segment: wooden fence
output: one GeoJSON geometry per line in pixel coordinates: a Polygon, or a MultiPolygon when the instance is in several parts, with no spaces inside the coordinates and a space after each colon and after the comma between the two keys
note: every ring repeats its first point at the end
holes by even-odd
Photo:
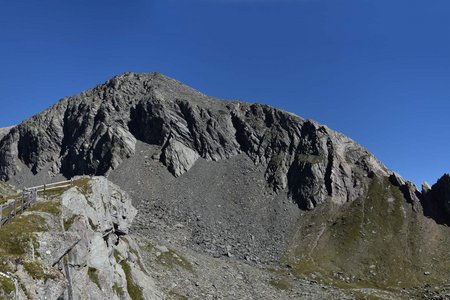
{"type": "Polygon", "coordinates": [[[59,189],[65,188],[73,186],[73,180],[67,180],[69,181],[64,181],[48,184],[27,188],[24,189],[20,197],[12,200],[9,200],[6,204],[0,205],[0,227],[14,219],[17,215],[21,213],[31,206],[37,201],[38,193],[45,193],[59,189]]]}

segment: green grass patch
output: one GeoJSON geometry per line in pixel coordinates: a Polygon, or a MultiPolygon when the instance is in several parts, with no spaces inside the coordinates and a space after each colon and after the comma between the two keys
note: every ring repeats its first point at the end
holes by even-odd
{"type": "Polygon", "coordinates": [[[58,201],[48,200],[50,201],[42,201],[38,202],[31,206],[28,210],[31,211],[36,211],[45,212],[49,213],[53,215],[59,215],[61,211],[61,203],[58,201]]]}
{"type": "Polygon", "coordinates": [[[40,262],[36,261],[25,261],[23,264],[24,268],[29,275],[34,279],[42,280],[46,281],[48,279],[55,278],[55,276],[45,271],[44,267],[43,266],[40,262]]]}
{"type": "Polygon", "coordinates": [[[127,284],[127,288],[129,295],[132,300],[139,300],[143,299],[143,294],[141,288],[137,286],[133,279],[131,271],[131,268],[128,263],[124,260],[119,264],[121,265],[126,277],[127,284]]]}
{"type": "Polygon", "coordinates": [[[20,214],[22,211],[22,205],[21,201],[16,201],[14,205],[10,205],[9,207],[5,208],[2,209],[2,217],[6,217],[10,215],[14,215],[14,210],[16,213],[16,215],[20,214]]]}
{"type": "Polygon", "coordinates": [[[174,268],[178,266],[187,270],[191,272],[193,272],[193,268],[191,263],[183,256],[174,250],[172,249],[168,249],[169,251],[162,253],[157,257],[157,261],[161,264],[166,266],[170,268],[174,268]]]}
{"type": "Polygon", "coordinates": [[[96,268],[90,267],[88,269],[88,275],[91,281],[95,283],[101,291],[100,280],[99,282],[98,272],[96,268]]]}
{"type": "Polygon", "coordinates": [[[20,282],[20,287],[22,291],[23,291],[25,295],[27,300],[33,299],[33,298],[30,293],[30,292],[27,288],[23,282],[20,282]]]}
{"type": "MultiPolygon", "coordinates": [[[[157,258],[157,262],[168,267],[173,268],[177,266],[181,267],[191,272],[193,272],[193,268],[191,263],[182,255],[178,252],[172,249],[168,248],[169,252],[161,253],[157,258]]],[[[151,243],[149,242],[143,247],[140,249],[150,253],[155,253],[157,250],[155,246],[151,243]]]]}
{"type": "Polygon", "coordinates": [[[0,276],[0,290],[4,290],[2,291],[7,295],[11,294],[11,293],[15,292],[15,284],[13,280],[4,276],[0,276]]]}
{"type": "Polygon", "coordinates": [[[34,235],[35,232],[41,232],[47,230],[47,226],[44,217],[31,214],[26,216],[19,216],[7,224],[2,226],[0,230],[0,256],[8,255],[13,256],[22,256],[28,252],[31,243],[35,244],[34,235]]]}
{"type": "Polygon", "coordinates": [[[120,263],[122,261],[120,253],[117,249],[114,249],[113,252],[113,254],[117,263],[120,263]]]}
{"type": "Polygon", "coordinates": [[[20,199],[22,196],[22,194],[18,193],[10,195],[1,195],[0,198],[0,205],[5,203],[12,199],[20,199]]]}
{"type": "Polygon", "coordinates": [[[15,257],[7,256],[4,255],[0,256],[0,271],[3,272],[13,272],[13,268],[15,257]]]}
{"type": "Polygon", "coordinates": [[[90,182],[90,178],[82,178],[73,181],[73,185],[76,186],[81,193],[86,196],[92,194],[92,190],[90,182]]]}
{"type": "Polygon", "coordinates": [[[94,223],[91,218],[88,218],[88,222],[91,228],[95,231],[97,231],[99,227],[99,225],[94,224],[94,223]]]}
{"type": "MultiPolygon", "coordinates": [[[[414,212],[411,205],[407,202],[399,188],[392,185],[387,178],[379,178],[367,179],[366,194],[357,199],[341,205],[326,203],[307,213],[299,220],[297,232],[291,240],[288,251],[283,256],[282,263],[292,266],[292,273],[298,276],[314,274],[325,280],[328,284],[345,289],[355,289],[370,288],[390,291],[400,288],[410,288],[424,282],[431,283],[434,273],[438,273],[436,268],[441,268],[439,272],[443,276],[448,276],[443,267],[449,260],[449,253],[439,246],[444,244],[435,242],[436,255],[442,264],[434,264],[426,250],[419,253],[418,248],[426,236],[420,220],[421,216],[414,212]],[[430,276],[424,276],[424,270],[434,270],[430,276]],[[343,274],[341,279],[334,274],[343,274]]],[[[436,225],[434,229],[443,241],[448,240],[449,233],[436,225]]]]}
{"type": "Polygon", "coordinates": [[[64,228],[65,231],[69,230],[72,225],[77,217],[78,217],[78,215],[74,215],[70,217],[71,218],[65,219],[63,220],[63,224],[64,228]]]}
{"type": "Polygon", "coordinates": [[[62,194],[70,188],[70,186],[66,187],[58,187],[43,191],[39,191],[38,194],[43,197],[47,199],[53,199],[61,197],[62,194]]]}

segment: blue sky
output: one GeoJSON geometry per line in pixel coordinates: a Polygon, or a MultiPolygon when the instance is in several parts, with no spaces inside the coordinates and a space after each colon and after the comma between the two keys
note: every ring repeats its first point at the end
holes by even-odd
{"type": "Polygon", "coordinates": [[[146,1],[90,0],[64,1],[56,0],[0,1],[0,127],[15,124],[44,109],[64,96],[73,95],[126,71],[144,72],[159,71],[208,94],[222,98],[244,100],[269,104],[318,121],[346,134],[366,147],[390,168],[418,184],[425,180],[433,183],[445,172],[450,172],[450,24],[448,0],[236,0],[150,0],[146,1]]]}

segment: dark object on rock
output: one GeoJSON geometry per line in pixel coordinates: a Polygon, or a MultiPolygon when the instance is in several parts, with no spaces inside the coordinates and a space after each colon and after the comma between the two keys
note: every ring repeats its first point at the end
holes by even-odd
{"type": "Polygon", "coordinates": [[[450,226],[450,174],[445,174],[429,189],[423,189],[423,198],[422,203],[425,215],[430,217],[436,220],[436,222],[450,226]]]}

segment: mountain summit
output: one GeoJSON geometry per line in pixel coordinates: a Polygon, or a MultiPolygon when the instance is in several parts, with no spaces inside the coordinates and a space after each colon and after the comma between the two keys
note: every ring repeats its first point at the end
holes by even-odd
{"type": "MultiPolygon", "coordinates": [[[[0,178],[20,186],[43,183],[63,177],[70,178],[79,175],[104,175],[129,193],[138,212],[130,232],[145,240],[168,244],[202,260],[227,259],[227,264],[242,263],[252,266],[276,267],[278,276],[284,276],[281,286],[294,288],[302,276],[309,276],[331,285],[356,290],[367,288],[397,290],[415,287],[425,283],[443,284],[448,278],[450,232],[446,225],[450,222],[449,201],[449,176],[445,175],[438,183],[419,192],[415,186],[387,168],[365,149],[349,138],[318,123],[266,105],[216,99],[203,94],[175,80],[158,73],[139,74],[125,73],[79,95],[62,99],[52,107],[14,127],[0,132],[0,178]]],[[[177,254],[181,265],[180,274],[168,272],[161,276],[167,281],[174,280],[194,297],[201,295],[200,289],[212,291],[207,282],[213,282],[217,293],[225,297],[243,298],[270,294],[274,297],[289,297],[288,292],[233,284],[230,292],[219,271],[208,270],[198,285],[176,281],[182,276],[200,276],[177,254]]],[[[155,253],[172,253],[164,247],[151,247],[155,253]]],[[[161,260],[150,255],[149,264],[161,260]]],[[[203,268],[215,268],[212,262],[203,268]]]]}
{"type": "Polygon", "coordinates": [[[35,175],[42,172],[59,173],[69,178],[78,175],[88,174],[105,175],[118,167],[123,160],[134,155],[137,141],[161,147],[160,160],[174,176],[180,176],[191,168],[199,158],[215,161],[226,159],[245,152],[255,164],[264,164],[267,184],[275,190],[287,189],[300,207],[311,208],[328,200],[341,204],[352,201],[362,195],[366,177],[387,176],[391,173],[363,148],[348,138],[313,121],[304,120],[289,113],[259,104],[251,104],[235,101],[220,101],[206,96],[176,81],[158,73],[143,74],[125,73],[77,96],[64,99],[55,105],[12,129],[2,140],[0,146],[0,177],[7,180],[29,170],[35,175]]]}

